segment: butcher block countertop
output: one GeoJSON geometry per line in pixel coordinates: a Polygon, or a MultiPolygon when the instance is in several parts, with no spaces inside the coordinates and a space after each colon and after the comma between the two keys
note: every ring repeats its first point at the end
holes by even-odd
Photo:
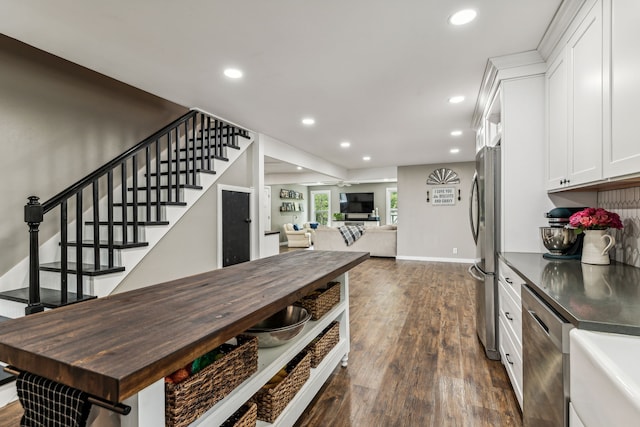
{"type": "Polygon", "coordinates": [[[27,371],[65,384],[111,402],[120,402],[244,331],[258,322],[294,302],[366,260],[370,255],[366,252],[340,252],[299,250],[232,266],[128,292],[88,301],[0,323],[0,360],[20,370],[27,371]]]}

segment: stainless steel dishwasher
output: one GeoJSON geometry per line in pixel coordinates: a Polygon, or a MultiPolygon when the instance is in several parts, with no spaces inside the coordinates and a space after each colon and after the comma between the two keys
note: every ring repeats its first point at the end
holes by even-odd
{"type": "Polygon", "coordinates": [[[523,359],[523,427],[568,427],[569,377],[569,331],[574,327],[555,312],[531,290],[523,284],[521,293],[522,299],[523,359]]]}

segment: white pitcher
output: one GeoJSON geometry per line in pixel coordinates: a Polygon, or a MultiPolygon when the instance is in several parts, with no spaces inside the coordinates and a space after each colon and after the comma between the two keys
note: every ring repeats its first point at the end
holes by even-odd
{"type": "Polygon", "coordinates": [[[604,264],[610,264],[609,251],[615,244],[615,238],[605,232],[607,230],[585,230],[581,260],[582,263],[603,265],[604,264]]]}

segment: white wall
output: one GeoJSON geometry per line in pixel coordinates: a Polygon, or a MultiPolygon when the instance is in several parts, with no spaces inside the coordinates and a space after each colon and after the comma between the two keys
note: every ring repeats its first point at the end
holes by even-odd
{"type": "Polygon", "coordinates": [[[468,213],[469,209],[469,193],[475,166],[474,162],[456,163],[398,167],[398,259],[471,262],[475,255],[475,247],[470,229],[468,213]],[[461,190],[461,200],[452,206],[435,206],[426,201],[426,191],[433,195],[433,190],[439,187],[453,187],[461,190]],[[426,180],[430,173],[439,168],[450,168],[457,173],[460,179],[460,184],[452,185],[427,185],[426,180]],[[453,254],[453,248],[457,248],[457,254],[453,254]]]}
{"type": "Polygon", "coordinates": [[[191,275],[212,270],[217,268],[218,225],[217,192],[217,184],[223,184],[248,188],[251,184],[251,154],[245,151],[219,178],[215,183],[189,210],[172,228],[154,248],[118,286],[113,293],[118,293],[140,288],[191,275]]]}

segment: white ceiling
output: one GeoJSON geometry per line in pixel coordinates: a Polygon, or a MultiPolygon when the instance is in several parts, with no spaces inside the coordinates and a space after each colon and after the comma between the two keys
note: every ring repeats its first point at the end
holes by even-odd
{"type": "Polygon", "coordinates": [[[470,124],[487,58],[536,49],[562,0],[327,0],[323,1],[279,0],[190,0],[186,1],[138,0],[81,1],[77,0],[0,0],[0,32],[89,68],[188,107],[197,107],[350,169],[371,168],[473,160],[475,140],[470,124]],[[453,27],[446,22],[451,13],[468,6],[478,11],[477,19],[465,27],[453,27]],[[245,71],[242,80],[231,80],[223,76],[223,69],[234,66],[245,71]],[[461,94],[467,97],[462,104],[448,104],[448,97],[461,94]],[[313,116],[317,123],[310,128],[300,124],[303,116],[313,116]],[[338,144],[346,139],[352,143],[350,149],[341,149],[338,144]],[[448,134],[457,128],[464,134],[455,138],[448,134]],[[455,156],[448,151],[455,146],[461,151],[455,156]],[[369,162],[362,161],[364,155],[372,156],[369,162]]]}

